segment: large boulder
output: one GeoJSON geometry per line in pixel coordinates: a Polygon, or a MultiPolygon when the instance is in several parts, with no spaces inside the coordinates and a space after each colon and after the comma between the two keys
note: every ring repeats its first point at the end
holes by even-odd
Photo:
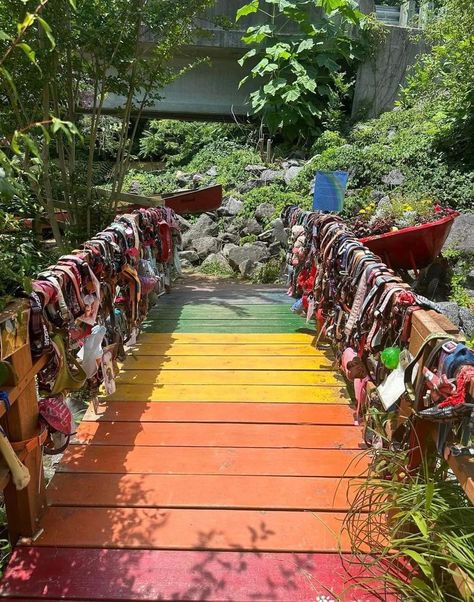
{"type": "Polygon", "coordinates": [[[207,236],[193,240],[192,244],[199,257],[200,260],[202,260],[210,254],[212,253],[216,253],[220,250],[221,246],[221,242],[216,238],[207,236]]]}
{"type": "Polygon", "coordinates": [[[245,171],[247,172],[259,174],[266,170],[266,168],[264,165],[254,164],[250,164],[245,167],[245,171]]]}
{"type": "Polygon", "coordinates": [[[257,206],[255,213],[255,218],[260,222],[264,222],[270,220],[275,212],[275,206],[270,203],[262,203],[257,206]]]}
{"type": "Polygon", "coordinates": [[[249,259],[247,259],[239,264],[238,269],[240,273],[244,278],[248,278],[251,277],[255,270],[256,262],[253,261],[249,259]]]}
{"type": "Polygon", "coordinates": [[[450,248],[462,251],[474,251],[474,214],[461,214],[454,222],[452,229],[445,243],[445,248],[450,248]]]}
{"type": "Polygon", "coordinates": [[[461,307],[459,311],[459,315],[462,329],[466,335],[470,339],[474,334],[474,311],[471,310],[465,307],[461,307]]]}
{"type": "Polygon", "coordinates": [[[231,272],[232,270],[228,261],[225,256],[221,253],[210,253],[204,260],[201,265],[201,268],[205,267],[208,265],[217,265],[224,271],[231,272]]]}
{"type": "Polygon", "coordinates": [[[239,193],[244,194],[256,188],[258,188],[264,185],[266,183],[259,179],[251,179],[239,186],[238,189],[239,193]]]}
{"type": "Polygon", "coordinates": [[[240,239],[240,235],[238,233],[225,231],[226,232],[222,232],[218,235],[218,239],[221,240],[223,244],[231,243],[236,244],[238,243],[240,239]]]}
{"type": "Polygon", "coordinates": [[[217,223],[210,215],[206,214],[202,214],[196,221],[192,226],[191,230],[195,233],[201,236],[214,236],[218,235],[219,227],[217,223]]]}
{"type": "Polygon", "coordinates": [[[460,327],[460,308],[457,303],[449,301],[444,302],[438,302],[437,304],[441,311],[455,326],[460,327]]]}
{"type": "Polygon", "coordinates": [[[219,208],[217,212],[219,216],[234,216],[239,214],[243,207],[244,203],[236,197],[231,196],[224,199],[221,207],[219,208]]]}
{"type": "Polygon", "coordinates": [[[222,252],[225,258],[229,257],[229,255],[232,249],[237,249],[240,247],[236,244],[230,243],[224,245],[222,252]]]}
{"type": "Polygon", "coordinates": [[[240,264],[248,260],[255,262],[253,263],[268,259],[268,251],[264,246],[256,245],[251,243],[247,243],[240,247],[231,248],[228,252],[228,257],[231,267],[237,270],[240,264]]]}
{"type": "Polygon", "coordinates": [[[244,226],[242,233],[245,235],[254,234],[252,235],[257,235],[261,233],[262,231],[262,227],[255,218],[250,218],[245,221],[244,226]]]}
{"type": "Polygon", "coordinates": [[[288,185],[294,178],[298,176],[302,169],[302,166],[294,165],[285,169],[284,174],[284,179],[286,184],[288,185]]]}
{"type": "Polygon", "coordinates": [[[274,240],[278,241],[285,248],[288,244],[288,234],[285,228],[282,220],[278,218],[273,221],[273,234],[274,240]]]}
{"type": "Polygon", "coordinates": [[[271,182],[284,179],[284,172],[283,170],[279,170],[265,169],[260,175],[260,180],[265,184],[267,184],[271,182]]]}
{"type": "Polygon", "coordinates": [[[192,264],[194,263],[198,263],[199,259],[199,257],[195,250],[190,250],[180,251],[179,254],[181,261],[183,260],[187,261],[192,264]]]}

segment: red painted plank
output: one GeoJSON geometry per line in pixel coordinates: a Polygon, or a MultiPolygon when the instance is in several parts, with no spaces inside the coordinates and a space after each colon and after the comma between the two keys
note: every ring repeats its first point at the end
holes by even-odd
{"type": "Polygon", "coordinates": [[[41,522],[43,531],[33,544],[37,546],[72,547],[163,549],[247,550],[301,552],[350,552],[350,542],[347,533],[341,531],[345,514],[333,512],[195,509],[94,508],[56,507],[49,507],[41,522]]]}
{"type": "Polygon", "coordinates": [[[16,600],[59,599],[91,601],[175,601],[206,600],[210,602],[249,602],[272,600],[286,602],[317,602],[320,596],[330,596],[331,602],[372,602],[383,600],[391,602],[395,599],[384,594],[377,596],[374,590],[382,584],[371,579],[360,565],[355,565],[353,557],[332,554],[244,553],[237,551],[227,552],[112,550],[80,549],[51,549],[34,547],[15,550],[1,586],[1,596],[23,596],[16,600]]]}
{"type": "Polygon", "coordinates": [[[119,422],[115,423],[85,422],[79,426],[75,439],[78,443],[98,445],[155,446],[183,446],[190,447],[199,446],[203,447],[270,448],[332,449],[362,449],[361,428],[352,426],[312,425],[220,424],[119,422]]]}
{"type": "Polygon", "coordinates": [[[64,455],[58,470],[65,472],[72,472],[162,474],[215,474],[260,475],[321,476],[335,477],[348,476],[360,476],[368,466],[369,458],[367,454],[356,450],[311,450],[289,449],[260,449],[257,454],[254,449],[236,448],[139,447],[70,445],[64,455]]]}
{"type": "Polygon", "coordinates": [[[57,473],[48,487],[48,502],[53,505],[74,506],[176,507],[185,507],[275,509],[301,509],[346,511],[349,507],[348,496],[351,500],[356,490],[356,480],[330,478],[200,475],[135,475],[57,473]]]}
{"type": "Polygon", "coordinates": [[[178,422],[204,422],[302,424],[319,424],[350,425],[354,424],[353,410],[347,405],[336,404],[332,405],[302,404],[275,404],[235,403],[231,404],[213,403],[188,403],[116,402],[108,401],[99,407],[99,411],[96,415],[91,404],[85,416],[85,420],[90,421],[98,420],[103,421],[178,422]]]}

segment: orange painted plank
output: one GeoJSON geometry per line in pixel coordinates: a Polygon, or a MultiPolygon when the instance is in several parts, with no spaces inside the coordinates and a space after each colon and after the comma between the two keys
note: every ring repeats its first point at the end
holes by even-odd
{"type": "Polygon", "coordinates": [[[302,509],[344,511],[349,508],[348,496],[351,500],[355,494],[357,480],[333,478],[208,475],[146,475],[86,474],[57,473],[48,487],[48,500],[51,505],[68,506],[179,507],[231,508],[252,509],[302,509]]]}
{"type": "Polygon", "coordinates": [[[35,541],[34,546],[112,548],[233,550],[311,552],[325,552],[350,551],[350,543],[346,533],[340,533],[345,514],[329,512],[276,511],[183,509],[103,508],[49,507],[42,521],[43,532],[35,541]]]}
{"type": "Polygon", "coordinates": [[[260,449],[257,453],[254,449],[242,448],[194,448],[182,447],[164,448],[113,446],[70,445],[64,455],[58,470],[65,472],[90,472],[122,474],[126,473],[183,474],[287,475],[300,476],[358,476],[367,468],[369,459],[367,454],[354,450],[260,449]]]}
{"type": "Polygon", "coordinates": [[[354,421],[354,412],[348,405],[312,404],[275,404],[235,403],[231,404],[213,403],[185,403],[121,402],[107,401],[99,406],[97,415],[91,403],[83,420],[90,421],[105,421],[176,422],[204,422],[302,424],[321,424],[352,425],[354,421]]]}
{"type": "Polygon", "coordinates": [[[75,440],[80,443],[98,445],[151,446],[179,446],[272,448],[287,447],[307,449],[361,449],[361,428],[352,426],[308,425],[223,424],[119,422],[115,423],[84,422],[78,428],[75,440]]]}

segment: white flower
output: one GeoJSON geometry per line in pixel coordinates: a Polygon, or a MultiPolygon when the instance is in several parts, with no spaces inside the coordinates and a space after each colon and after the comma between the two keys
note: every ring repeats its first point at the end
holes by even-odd
{"type": "Polygon", "coordinates": [[[6,173],[4,169],[0,167],[0,178],[5,178],[6,174],[6,173]]]}

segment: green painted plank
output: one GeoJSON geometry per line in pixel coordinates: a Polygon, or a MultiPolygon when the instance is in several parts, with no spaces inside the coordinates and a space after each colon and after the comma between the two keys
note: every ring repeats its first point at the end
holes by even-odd
{"type": "Polygon", "coordinates": [[[148,323],[143,325],[143,332],[166,333],[228,333],[293,333],[302,330],[313,330],[312,326],[302,321],[295,323],[291,323],[279,322],[273,323],[242,321],[229,321],[224,324],[218,321],[209,321],[205,322],[191,321],[175,323],[175,322],[168,323],[164,322],[160,322],[148,323]]]}

